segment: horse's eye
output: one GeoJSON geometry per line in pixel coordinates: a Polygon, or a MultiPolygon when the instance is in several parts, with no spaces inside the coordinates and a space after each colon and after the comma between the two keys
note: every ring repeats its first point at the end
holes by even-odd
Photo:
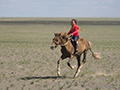
{"type": "Polygon", "coordinates": [[[62,36],[63,39],[65,39],[65,36],[62,36]]]}

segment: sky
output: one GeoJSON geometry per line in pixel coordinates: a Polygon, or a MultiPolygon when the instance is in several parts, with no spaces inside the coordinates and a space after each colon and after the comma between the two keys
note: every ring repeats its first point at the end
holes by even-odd
{"type": "Polygon", "coordinates": [[[0,17],[120,17],[120,0],[0,0],[0,17]]]}

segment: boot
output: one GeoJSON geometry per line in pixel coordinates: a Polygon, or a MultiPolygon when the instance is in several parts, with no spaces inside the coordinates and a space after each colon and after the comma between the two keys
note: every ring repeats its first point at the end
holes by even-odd
{"type": "Polygon", "coordinates": [[[78,52],[78,48],[79,46],[78,45],[74,47],[75,49],[74,55],[75,54],[78,52]]]}
{"type": "Polygon", "coordinates": [[[76,45],[76,52],[78,52],[78,47],[80,46],[76,45]]]}

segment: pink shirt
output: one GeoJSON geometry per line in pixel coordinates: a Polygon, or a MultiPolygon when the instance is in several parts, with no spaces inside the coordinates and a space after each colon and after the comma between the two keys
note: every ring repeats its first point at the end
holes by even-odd
{"type": "Polygon", "coordinates": [[[69,30],[68,35],[72,33],[74,37],[75,36],[79,36],[79,28],[75,23],[75,25],[71,27],[70,32],[69,30]]]}

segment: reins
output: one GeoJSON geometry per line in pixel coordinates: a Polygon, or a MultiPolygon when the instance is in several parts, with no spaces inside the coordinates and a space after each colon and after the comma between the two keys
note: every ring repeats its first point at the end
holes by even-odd
{"type": "Polygon", "coordinates": [[[61,46],[64,46],[68,44],[69,40],[64,44],[61,44],[61,46]]]}
{"type": "Polygon", "coordinates": [[[61,44],[61,46],[64,46],[68,44],[69,40],[73,39],[70,37],[66,43],[65,44],[61,44]]]}

